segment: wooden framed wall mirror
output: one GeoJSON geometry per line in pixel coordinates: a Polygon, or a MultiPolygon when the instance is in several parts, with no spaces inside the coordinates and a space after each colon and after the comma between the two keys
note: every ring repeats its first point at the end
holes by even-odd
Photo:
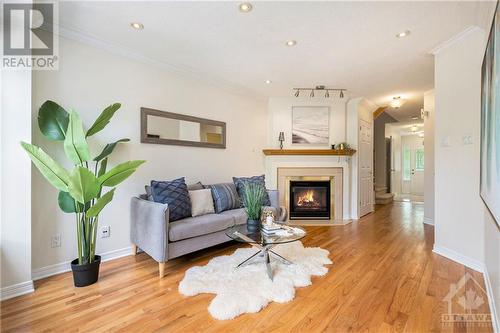
{"type": "Polygon", "coordinates": [[[226,123],[224,122],[190,116],[141,107],[141,143],[148,143],[170,145],[191,146],[198,147],[217,148],[226,149],[226,123]]]}

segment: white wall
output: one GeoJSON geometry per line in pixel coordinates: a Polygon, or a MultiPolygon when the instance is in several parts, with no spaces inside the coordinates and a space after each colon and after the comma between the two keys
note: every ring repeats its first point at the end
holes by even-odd
{"type": "Polygon", "coordinates": [[[435,97],[434,90],[424,92],[424,111],[428,112],[426,117],[424,119],[424,159],[425,163],[424,176],[424,222],[428,224],[434,224],[434,200],[435,202],[434,193],[434,150],[435,142],[434,138],[435,114],[435,97]]]}
{"type": "Polygon", "coordinates": [[[475,29],[460,39],[440,50],[435,56],[435,222],[435,251],[439,253],[457,253],[472,266],[482,267],[484,260],[484,208],[479,196],[480,120],[480,92],[481,66],[484,48],[485,34],[481,29],[475,29]],[[473,144],[464,145],[463,136],[472,136],[473,144]]]}
{"type": "Polygon", "coordinates": [[[270,98],[268,104],[268,115],[269,119],[268,136],[268,148],[279,148],[278,136],[281,131],[285,133],[284,148],[291,148],[295,149],[308,148],[330,148],[330,145],[340,143],[346,141],[346,105],[347,99],[341,99],[336,97],[332,97],[328,99],[321,96],[312,98],[306,97],[292,97],[270,98]],[[330,134],[329,145],[304,145],[292,144],[292,106],[326,106],[330,108],[330,134]]]}
{"type": "Polygon", "coordinates": [[[493,296],[489,303],[496,309],[491,309],[492,311],[496,310],[497,326],[498,324],[497,330],[500,330],[500,322],[497,321],[500,319],[500,229],[496,224],[492,216],[488,210],[484,207],[485,224],[485,228],[484,232],[485,236],[484,242],[485,264],[487,279],[487,287],[493,296]]]}
{"type": "MultiPolygon", "coordinates": [[[[47,99],[52,99],[67,108],[73,108],[81,114],[84,123],[89,127],[103,108],[114,102],[121,102],[122,106],[106,129],[92,138],[93,154],[98,154],[103,144],[126,136],[132,141],[118,147],[111,158],[111,165],[130,159],[144,159],[148,161],[133,176],[118,187],[113,202],[102,212],[99,225],[111,225],[111,237],[98,240],[97,253],[104,253],[129,247],[129,203],[131,196],[144,192],[144,185],[153,179],[164,180],[186,176],[188,183],[201,181],[205,184],[231,181],[231,176],[255,175],[264,173],[262,150],[266,143],[266,131],[267,125],[266,102],[231,94],[216,88],[162,70],[158,68],[121,57],[61,37],[59,71],[39,71],[34,75],[33,104],[34,142],[42,146],[59,161],[66,161],[61,144],[47,141],[39,132],[36,123],[36,113],[40,105],[47,99]],[[225,121],[227,125],[227,149],[215,149],[147,144],[140,144],[140,110],[142,106],[178,113],[225,121]]],[[[61,213],[57,205],[57,192],[40,175],[37,171],[33,171],[33,267],[35,272],[44,267],[74,259],[77,255],[75,241],[75,224],[73,215],[61,213]],[[62,247],[50,248],[51,234],[62,233],[62,247]]]]}
{"type": "Polygon", "coordinates": [[[20,146],[20,141],[31,142],[31,71],[25,70],[1,71],[1,126],[0,145],[1,149],[0,196],[0,247],[2,299],[33,291],[33,286],[31,279],[31,163],[27,155],[20,146]]]}

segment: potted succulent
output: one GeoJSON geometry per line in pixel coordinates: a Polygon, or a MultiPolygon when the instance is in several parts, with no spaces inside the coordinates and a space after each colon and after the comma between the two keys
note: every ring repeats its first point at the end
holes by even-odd
{"type": "Polygon", "coordinates": [[[116,186],[130,176],[145,161],[141,160],[128,161],[117,165],[108,171],[107,166],[108,158],[118,143],[126,142],[130,139],[121,139],[106,145],[98,156],[92,158],[87,142],[88,138],[104,129],[121,105],[116,103],[106,107],[88,130],[84,131],[81,119],[75,111],[67,111],[55,102],[48,100],[40,107],[38,115],[38,122],[40,130],[44,136],[50,140],[62,142],[66,156],[74,165],[73,170],[67,170],[47,154],[39,147],[22,141],[21,145],[28,154],[33,163],[50,184],[59,190],[58,203],[61,210],[75,215],[78,247],[78,258],[71,263],[75,287],[82,287],[95,283],[98,279],[100,256],[95,255],[97,230],[99,215],[103,208],[112,200],[116,186]],[[104,188],[110,188],[107,192],[103,193],[104,188]]]}
{"type": "Polygon", "coordinates": [[[260,218],[265,195],[265,189],[261,185],[249,183],[244,183],[244,191],[243,201],[246,213],[247,213],[247,229],[252,232],[260,230],[261,223],[260,218]]]}

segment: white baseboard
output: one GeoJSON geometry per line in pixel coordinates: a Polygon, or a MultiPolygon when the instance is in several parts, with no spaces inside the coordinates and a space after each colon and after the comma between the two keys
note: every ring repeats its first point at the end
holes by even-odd
{"type": "Polygon", "coordinates": [[[5,287],[1,289],[1,296],[0,298],[2,301],[5,300],[15,297],[30,293],[34,291],[34,287],[33,282],[31,279],[30,281],[28,281],[9,286],[5,287]]]}
{"type": "MultiPolygon", "coordinates": [[[[34,281],[51,276],[62,273],[67,272],[71,270],[71,261],[64,262],[39,268],[32,270],[32,278],[34,281]]],[[[115,259],[130,255],[132,250],[131,247],[128,247],[120,249],[111,251],[100,254],[101,258],[101,262],[104,262],[115,259]]]]}
{"type": "Polygon", "coordinates": [[[485,269],[484,268],[484,263],[475,259],[465,256],[453,250],[440,246],[434,245],[433,252],[437,254],[445,257],[470,268],[479,272],[484,273],[485,269]]]}
{"type": "Polygon", "coordinates": [[[424,217],[424,219],[423,223],[426,224],[434,226],[434,220],[430,218],[424,217]]]}
{"type": "Polygon", "coordinates": [[[493,293],[493,289],[490,278],[489,277],[487,269],[484,269],[483,275],[487,293],[488,297],[489,307],[491,312],[492,320],[493,332],[498,333],[500,333],[500,318],[497,317],[497,313],[496,309],[495,298],[493,293]]]}

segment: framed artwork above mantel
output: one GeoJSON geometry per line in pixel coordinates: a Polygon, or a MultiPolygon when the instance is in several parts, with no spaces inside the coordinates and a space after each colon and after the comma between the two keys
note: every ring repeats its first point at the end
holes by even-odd
{"type": "Polygon", "coordinates": [[[330,108],[327,106],[292,106],[292,144],[297,145],[321,145],[328,146],[329,144],[330,120],[330,108]]]}

